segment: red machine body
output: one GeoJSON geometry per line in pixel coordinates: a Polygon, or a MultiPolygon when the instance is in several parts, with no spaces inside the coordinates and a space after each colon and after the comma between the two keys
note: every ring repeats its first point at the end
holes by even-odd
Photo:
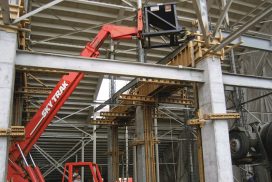
{"type": "MultiPolygon", "coordinates": [[[[37,112],[34,116],[28,123],[26,126],[25,133],[26,133],[25,140],[12,143],[9,150],[9,154],[8,173],[7,180],[17,182],[44,182],[44,179],[40,170],[37,165],[33,168],[29,165],[21,165],[20,162],[22,155],[18,149],[18,145],[21,149],[23,154],[27,156],[34,145],[50,123],[54,117],[75,89],[81,80],[84,76],[84,73],[75,72],[71,72],[67,75],[64,75],[41,106],[37,112]]],[[[99,56],[99,49],[103,43],[106,38],[110,35],[112,39],[116,40],[125,39],[130,39],[134,36],[139,38],[141,34],[143,27],[142,16],[142,12],[140,9],[138,12],[138,22],[137,27],[132,27],[120,26],[108,24],[103,26],[97,35],[92,42],[88,42],[85,47],[82,51],[80,55],[84,57],[90,57],[95,58],[99,56]]],[[[97,165],[92,163],[93,167],[95,165],[99,174],[99,176],[96,172],[97,182],[103,182],[99,171],[97,165]]],[[[74,163],[70,165],[77,165],[77,163],[74,163]]],[[[78,165],[83,165],[83,163],[79,163],[78,165]]],[[[86,165],[91,165],[90,163],[86,163],[86,165]]]]}
{"type": "Polygon", "coordinates": [[[64,174],[62,178],[62,182],[73,182],[73,176],[75,172],[75,169],[78,169],[82,167],[85,167],[89,168],[90,171],[92,175],[91,174],[91,179],[88,180],[93,180],[95,182],[103,182],[99,168],[97,164],[90,162],[73,162],[71,163],[66,163],[65,165],[63,174],[64,174]],[[65,178],[65,174],[68,178],[68,179],[65,178]]]}

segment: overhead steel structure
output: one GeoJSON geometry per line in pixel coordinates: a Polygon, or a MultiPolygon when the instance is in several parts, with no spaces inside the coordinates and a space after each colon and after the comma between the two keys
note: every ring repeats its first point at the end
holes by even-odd
{"type": "MultiPolygon", "coordinates": [[[[204,113],[226,113],[224,86],[255,88],[272,90],[272,79],[260,77],[227,73],[222,73],[220,60],[215,56],[208,57],[196,64],[197,69],[177,66],[151,64],[171,53],[174,48],[156,49],[145,52],[146,56],[140,58],[140,63],[136,63],[137,48],[140,52],[139,56],[143,56],[142,50],[133,43],[121,42],[116,44],[115,61],[101,58],[91,60],[77,57],[84,44],[89,37],[93,37],[104,23],[114,22],[127,25],[132,25],[137,3],[133,1],[111,1],[110,3],[84,0],[75,1],[71,0],[55,0],[50,2],[41,0],[42,1],[25,1],[26,14],[19,17],[10,16],[11,21],[6,10],[6,4],[1,4],[3,17],[0,46],[1,55],[0,62],[1,72],[0,87],[2,98],[0,102],[0,107],[4,117],[0,123],[0,128],[7,129],[12,121],[22,124],[22,116],[12,112],[14,88],[16,94],[25,94],[28,99],[28,105],[23,105],[20,97],[14,96],[16,108],[20,108],[25,118],[29,118],[33,113],[38,105],[42,103],[51,87],[57,82],[60,75],[69,71],[81,71],[88,74],[60,112],[59,116],[41,137],[34,149],[33,154],[35,160],[40,163],[45,177],[54,180],[66,160],[86,160],[95,161],[102,166],[107,166],[106,154],[107,146],[106,130],[102,127],[95,130],[88,124],[89,119],[95,109],[91,108],[97,104],[96,98],[103,75],[115,75],[124,79],[131,77],[140,77],[181,81],[187,81],[199,83],[199,103],[204,113]],[[15,24],[26,18],[30,18],[31,34],[28,26],[21,28],[14,28],[15,24]],[[33,52],[16,50],[18,40],[20,45],[24,46],[33,52]],[[42,84],[44,92],[35,92],[29,87],[40,87],[42,84]],[[24,76],[27,85],[14,86],[15,79],[17,85],[24,76]],[[88,144],[93,141],[93,131],[95,134],[96,146],[92,147],[88,144]],[[21,39],[23,34],[29,43],[23,45],[21,39]],[[16,90],[26,87],[30,90],[16,90]],[[20,33],[19,40],[17,38],[18,29],[20,33]],[[84,148],[86,152],[78,152],[84,148]],[[18,73],[15,77],[15,67],[18,73]],[[99,10],[104,7],[104,12],[99,10]],[[98,154],[93,156],[89,153],[98,154]]],[[[227,45],[231,45],[239,52],[246,48],[272,52],[271,36],[258,31],[263,24],[259,24],[272,10],[270,2],[265,1],[258,5],[256,1],[251,0],[246,2],[237,0],[225,2],[225,7],[221,6],[221,1],[211,0],[207,2],[203,0],[178,1],[178,14],[181,24],[192,29],[191,22],[197,18],[206,43],[208,43],[209,32],[225,26],[220,25],[223,19],[233,29],[229,31],[223,30],[221,35],[226,38],[220,44],[211,48],[214,50],[218,50],[227,45]]],[[[228,133],[226,121],[210,122],[202,128],[202,137],[204,160],[204,174],[206,181],[232,181],[233,179],[228,143],[228,133]],[[211,170],[214,175],[209,175],[211,170]]],[[[164,123],[158,120],[158,139],[162,141],[167,139],[164,134],[168,132],[164,123]]],[[[0,162],[0,181],[5,181],[7,158],[1,157],[0,162]]],[[[6,156],[8,140],[6,137],[1,137],[1,156],[6,156]]],[[[101,50],[101,55],[107,55],[109,44],[107,41],[101,50]]],[[[169,145],[161,143],[158,154],[169,145]]],[[[178,129],[173,134],[177,139],[182,130],[178,129]]],[[[124,90],[128,89],[135,85],[135,79],[124,90]]],[[[128,133],[134,133],[134,129],[129,129],[128,133]]],[[[136,173],[140,177],[139,168],[136,173]]],[[[123,142],[124,136],[119,136],[123,142]]],[[[133,157],[129,156],[131,163],[133,157]]],[[[218,35],[217,30],[213,35],[218,35]]],[[[141,113],[137,111],[139,118],[141,113]]],[[[122,144],[119,148],[125,148],[122,144]]],[[[141,179],[146,179],[142,175],[141,179]]],[[[164,40],[155,40],[159,42],[164,40]]]]}

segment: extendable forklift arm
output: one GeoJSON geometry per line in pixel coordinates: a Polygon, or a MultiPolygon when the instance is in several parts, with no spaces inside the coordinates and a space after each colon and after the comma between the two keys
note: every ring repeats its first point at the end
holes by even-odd
{"type": "MultiPolygon", "coordinates": [[[[67,75],[64,75],[41,106],[37,112],[34,116],[26,126],[26,133],[25,140],[16,142],[12,144],[9,150],[9,159],[8,176],[8,180],[16,180],[20,179],[20,182],[25,180],[27,181],[29,180],[25,179],[27,175],[24,172],[24,170],[28,173],[28,176],[32,176],[32,170],[29,166],[23,167],[26,169],[23,169],[18,165],[19,161],[23,155],[28,155],[33,146],[37,141],[41,135],[45,130],[65,102],[73,92],[81,80],[84,76],[84,73],[76,72],[71,72],[67,75]],[[22,153],[17,149],[19,148],[21,149],[22,153]]],[[[39,173],[37,178],[41,178],[39,173]]],[[[34,170],[37,172],[37,169],[34,170]]]]}
{"type": "Polygon", "coordinates": [[[74,72],[70,72],[68,75],[64,75],[41,106],[40,107],[37,112],[31,120],[31,121],[27,123],[25,131],[26,133],[25,140],[16,142],[10,147],[9,154],[9,158],[13,161],[17,161],[21,156],[16,145],[18,144],[21,148],[24,154],[27,155],[30,151],[41,135],[50,123],[59,110],[75,89],[84,75],[83,73],[74,72]]]}
{"type": "Polygon", "coordinates": [[[115,25],[111,24],[107,24],[103,26],[94,39],[90,42],[88,42],[83,50],[80,55],[84,57],[91,57],[95,58],[99,56],[100,55],[99,50],[99,49],[104,42],[106,38],[110,35],[111,39],[114,40],[118,40],[131,39],[134,37],[141,38],[141,34],[143,29],[143,22],[142,11],[140,8],[138,11],[137,24],[137,26],[133,27],[115,25]]]}
{"type": "Polygon", "coordinates": [[[100,55],[99,50],[99,49],[104,42],[106,38],[107,38],[109,34],[113,40],[128,39],[132,39],[133,36],[137,36],[138,34],[138,29],[135,27],[118,26],[116,25],[108,24],[103,26],[92,42],[88,42],[83,50],[80,55],[86,57],[97,57],[100,55]]]}

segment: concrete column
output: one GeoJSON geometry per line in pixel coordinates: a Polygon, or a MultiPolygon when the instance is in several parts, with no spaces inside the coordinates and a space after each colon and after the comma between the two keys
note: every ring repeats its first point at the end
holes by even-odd
{"type": "MultiPolygon", "coordinates": [[[[233,176],[230,150],[228,124],[226,120],[215,120],[213,121],[208,121],[201,130],[201,135],[203,151],[204,167],[204,171],[205,181],[210,182],[233,182],[233,176]]],[[[222,76],[221,63],[219,58],[214,56],[208,56],[196,65],[196,67],[204,70],[204,79],[205,83],[200,85],[199,86],[198,94],[199,98],[199,108],[202,115],[206,114],[221,113],[226,113],[226,107],[224,91],[222,76]]],[[[202,21],[204,26],[201,31],[206,33],[208,36],[209,28],[208,19],[207,0],[194,0],[199,4],[199,8],[201,8],[196,11],[200,11],[202,21]]],[[[205,42],[209,42],[206,39],[205,42]]]]}
{"type": "Polygon", "coordinates": [[[140,182],[155,182],[156,180],[155,160],[154,143],[153,128],[153,124],[152,113],[153,109],[151,106],[147,105],[145,106],[138,106],[136,109],[136,116],[135,120],[136,124],[136,133],[137,141],[139,142],[137,146],[137,181],[140,182]]]}
{"type": "MultiPolygon", "coordinates": [[[[9,128],[12,112],[13,94],[14,90],[15,70],[15,60],[17,44],[17,33],[11,33],[0,31],[0,93],[1,97],[0,102],[0,109],[1,113],[0,128],[6,129],[9,128]]],[[[0,181],[6,181],[7,168],[8,158],[8,137],[0,137],[0,181]]]]}
{"type": "Polygon", "coordinates": [[[119,176],[119,156],[118,139],[118,126],[110,126],[112,127],[108,128],[108,181],[111,182],[118,180],[119,176]]]}
{"type": "MultiPolygon", "coordinates": [[[[207,122],[201,130],[202,136],[203,155],[204,163],[204,167],[205,181],[222,182],[229,182],[233,181],[232,167],[229,140],[228,124],[226,120],[216,120],[207,122]]],[[[204,76],[205,84],[199,85],[199,107],[201,114],[226,113],[226,108],[224,91],[222,77],[221,63],[219,58],[213,57],[208,57],[197,64],[197,68],[204,69],[204,76]]]]}
{"type": "Polygon", "coordinates": [[[112,139],[113,137],[112,144],[112,165],[113,175],[113,179],[114,181],[118,181],[119,179],[119,153],[118,136],[118,126],[113,126],[111,127],[112,131],[112,139]]]}
{"type": "MultiPolygon", "coordinates": [[[[143,145],[137,145],[136,153],[137,162],[136,167],[137,165],[137,181],[140,182],[146,182],[146,172],[145,157],[146,159],[145,152],[145,146],[143,145]]],[[[142,107],[141,106],[137,106],[136,111],[136,116],[135,120],[136,128],[136,134],[137,140],[144,140],[144,111],[142,107]]]]}

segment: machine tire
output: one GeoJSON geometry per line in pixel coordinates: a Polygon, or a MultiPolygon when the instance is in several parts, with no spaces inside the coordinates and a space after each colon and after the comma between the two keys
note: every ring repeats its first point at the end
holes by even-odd
{"type": "Polygon", "coordinates": [[[230,134],[230,142],[231,146],[233,141],[234,143],[234,140],[239,143],[239,145],[236,151],[234,151],[232,145],[231,148],[231,155],[233,159],[239,159],[245,157],[249,149],[249,140],[245,133],[246,132],[236,131],[231,131],[230,134]]]}

